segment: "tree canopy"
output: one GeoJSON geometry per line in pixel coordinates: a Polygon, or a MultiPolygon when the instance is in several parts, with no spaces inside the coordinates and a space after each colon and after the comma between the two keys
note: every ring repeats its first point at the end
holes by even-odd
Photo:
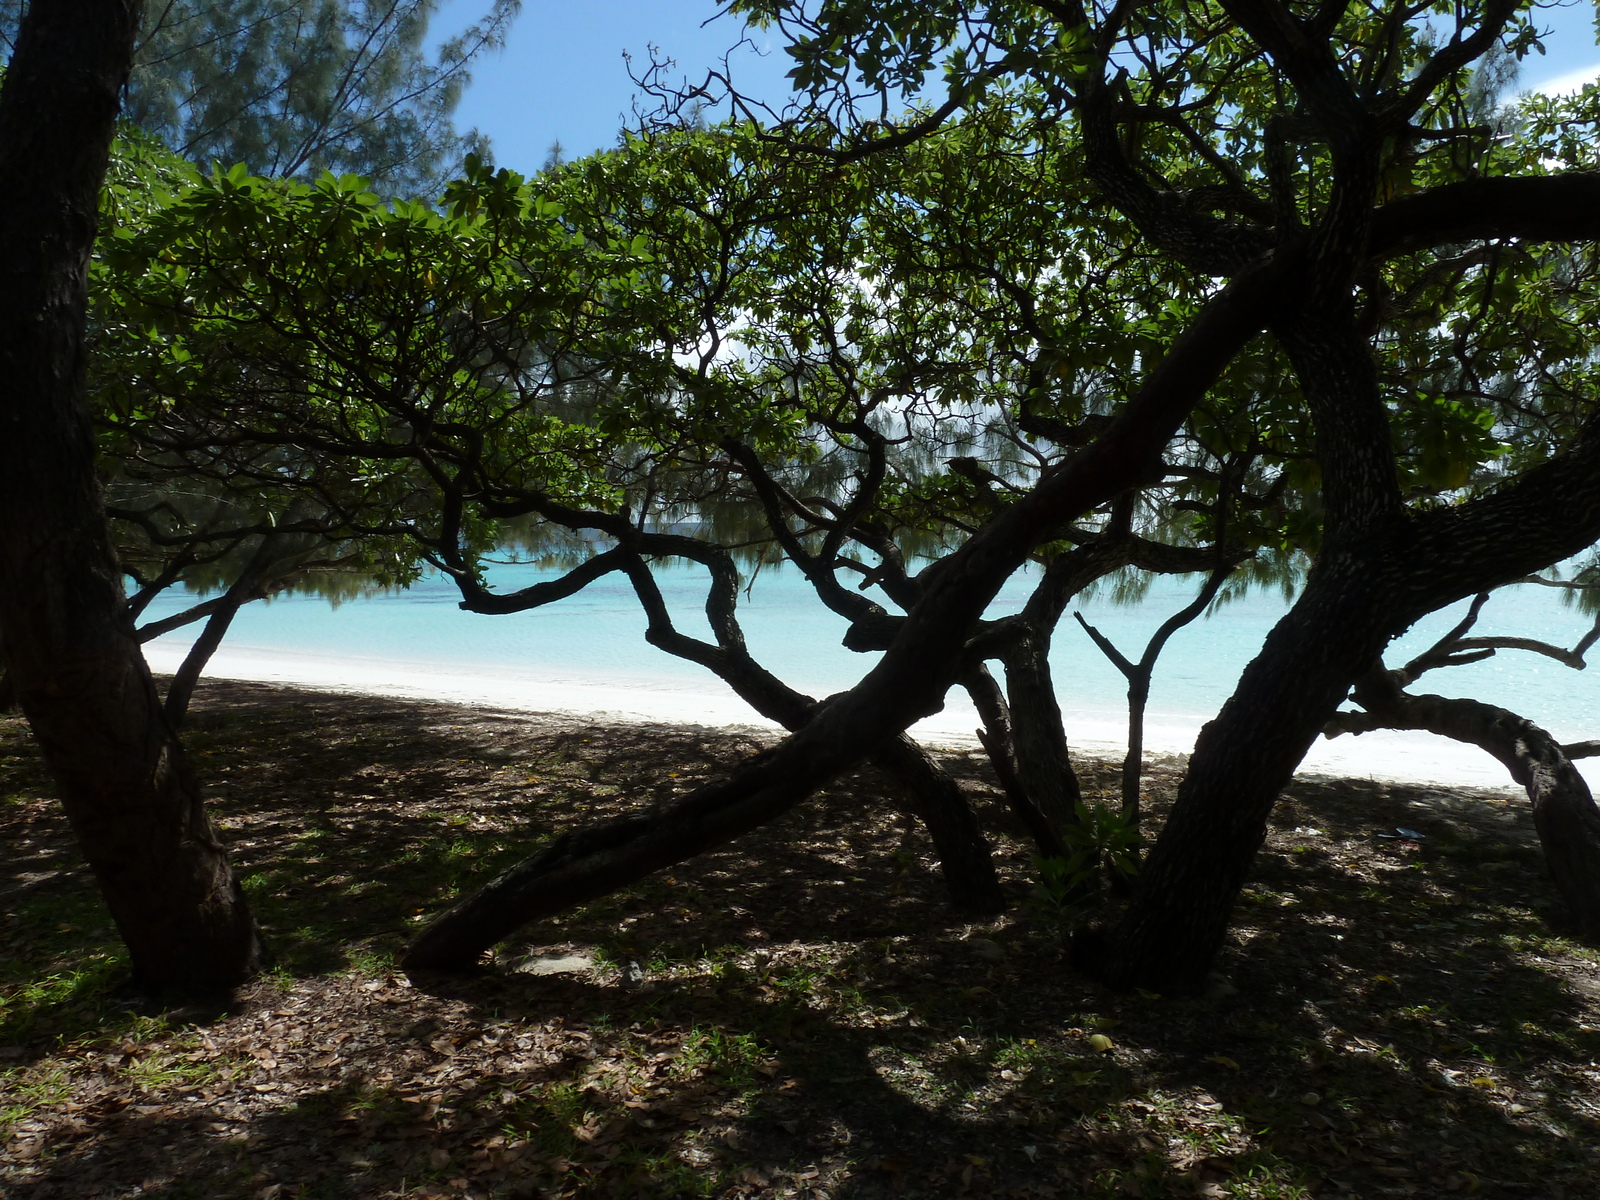
{"type": "MultiPolygon", "coordinates": [[[[368,3],[364,0],[231,0],[220,4],[175,0],[145,6],[122,116],[205,170],[242,164],[262,175],[313,179],[324,171],[364,174],[389,195],[431,195],[459,170],[465,153],[486,154],[487,142],[477,131],[457,132],[452,116],[477,58],[502,46],[521,0],[494,0],[479,19],[430,48],[430,28],[440,8],[438,0],[368,3]]],[[[0,3],[0,40],[13,47],[26,0],[0,3]]]]}
{"type": "Polygon", "coordinates": [[[209,180],[109,250],[108,328],[142,364],[114,408],[127,433],[217,479],[310,492],[347,515],[387,488],[394,499],[354,522],[372,534],[403,534],[483,612],[536,608],[612,571],[629,571],[651,616],[651,639],[711,668],[797,733],[783,748],[681,808],[643,822],[600,862],[581,837],[509,877],[425,938],[418,963],[462,962],[514,922],[768,818],[966,683],[991,718],[992,751],[1048,851],[1082,823],[1045,654],[1070,595],[1117,569],[1208,571],[1216,580],[1305,578],[1300,598],[1199,744],[1182,799],[1151,857],[1108,969],[1119,979],[1178,986],[1205,970],[1272,796],[1386,642],[1425,612],[1581,552],[1599,533],[1589,492],[1591,160],[1594,94],[1496,112],[1485,80],[1535,39],[1515,8],[1488,10],[1446,37],[1407,9],[1302,18],[1281,7],[1096,11],[829,4],[744,8],[790,28],[797,80],[815,101],[786,124],[653,132],[529,182],[476,164],[435,211],[382,204],[353,179],[285,187],[235,174],[209,180]],[[817,705],[748,660],[734,611],[738,558],[782,553],[852,625],[847,645],[886,653],[855,689],[817,705]],[[706,565],[714,641],[686,638],[654,600],[641,561],[665,556],[706,565]],[[481,557],[508,538],[564,554],[572,574],[513,597],[486,588],[481,557]],[[1011,623],[981,619],[1001,581],[1029,558],[1048,564],[1035,605],[1011,623]],[[861,122],[862,94],[918,93],[940,63],[948,98],[861,122]],[[1009,715],[982,664],[1005,664],[1009,715]]]}

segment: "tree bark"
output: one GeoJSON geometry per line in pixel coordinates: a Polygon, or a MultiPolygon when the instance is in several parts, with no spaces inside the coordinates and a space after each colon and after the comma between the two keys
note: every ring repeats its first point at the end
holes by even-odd
{"type": "Polygon", "coordinates": [[[9,182],[8,202],[0,216],[0,535],[0,626],[6,630],[5,661],[79,840],[130,952],[136,984],[153,992],[210,994],[238,985],[256,972],[261,957],[257,933],[136,642],[102,506],[85,385],[86,279],[102,183],[140,6],[119,0],[41,0],[29,6],[0,93],[0,176],[9,182]]]}
{"type": "Polygon", "coordinates": [[[1070,599],[1093,581],[1130,562],[1155,571],[1182,569],[1188,551],[1135,538],[1124,531],[1084,543],[1053,559],[1020,614],[998,623],[980,656],[1000,658],[1008,687],[1003,695],[984,664],[966,671],[963,681],[986,727],[979,735],[997,773],[1007,800],[1045,858],[1069,858],[1064,833],[1080,824],[1081,787],[1072,762],[1049,660],[1053,632],[1070,599]]]}
{"type": "Polygon", "coordinates": [[[1349,692],[1351,685],[1406,622],[1397,589],[1415,560],[1414,535],[1400,494],[1386,411],[1382,403],[1371,348],[1357,330],[1351,300],[1351,276],[1360,257],[1351,248],[1365,233],[1361,215],[1370,205],[1370,162],[1354,161],[1337,167],[1329,213],[1314,236],[1308,271],[1273,330],[1288,352],[1312,417],[1323,480],[1324,543],[1300,599],[1270,634],[1217,717],[1202,729],[1168,820],[1148,858],[1140,889],[1102,963],[1093,949],[1081,963],[1119,985],[1183,992],[1200,987],[1226,935],[1234,900],[1265,834],[1271,808],[1324,723],[1349,692]]]}
{"type": "Polygon", "coordinates": [[[17,699],[14,681],[9,671],[4,667],[5,659],[4,641],[3,632],[0,632],[0,715],[6,714],[15,710],[17,706],[17,699]]]}
{"type": "Polygon", "coordinates": [[[1260,654],[1246,667],[1232,696],[1200,733],[1175,804],[1147,861],[1135,901],[1117,934],[1109,963],[1099,964],[1113,983],[1170,992],[1189,991],[1202,983],[1225,936],[1234,900],[1264,835],[1270,810],[1325,722],[1348,693],[1352,681],[1380,652],[1395,630],[1384,618],[1380,581],[1350,563],[1318,562],[1299,601],[1269,634],[1260,654]]]}
{"type": "Polygon", "coordinates": [[[1078,809],[1082,801],[1081,788],[1072,764],[1049,661],[1052,627],[1028,622],[1024,633],[1002,656],[1014,740],[1017,773],[1025,793],[1058,832],[1080,824],[1078,809]]]}
{"type": "Polygon", "coordinates": [[[994,770],[1009,808],[1033,841],[1040,857],[1047,859],[1067,859],[1069,852],[1060,832],[1034,802],[1020,778],[1009,708],[999,686],[985,666],[980,663],[965,674],[963,683],[979,714],[983,724],[977,733],[994,770]]]}
{"type": "Polygon", "coordinates": [[[1528,793],[1544,855],[1558,890],[1588,937],[1600,936],[1600,815],[1587,784],[1560,745],[1547,731],[1511,711],[1472,699],[1400,693],[1367,712],[1338,713],[1326,728],[1328,737],[1383,728],[1423,730],[1478,746],[1497,758],[1528,793]]]}

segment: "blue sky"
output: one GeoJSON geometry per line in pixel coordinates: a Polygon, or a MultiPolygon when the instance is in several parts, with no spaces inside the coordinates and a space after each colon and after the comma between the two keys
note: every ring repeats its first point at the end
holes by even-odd
{"type": "MultiPolygon", "coordinates": [[[[619,129],[628,120],[635,92],[622,54],[630,52],[637,67],[647,63],[651,45],[678,63],[676,77],[700,78],[745,34],[741,23],[717,15],[721,6],[709,0],[527,0],[505,51],[479,65],[457,115],[460,128],[475,126],[490,136],[498,163],[528,173],[540,167],[552,142],[559,140],[571,158],[614,144],[619,129]]],[[[1530,90],[1559,82],[1574,87],[1600,73],[1600,54],[1593,28],[1595,7],[1589,0],[1543,10],[1540,24],[1554,30],[1546,40],[1546,55],[1525,59],[1518,87],[1530,90]]],[[[730,65],[741,89],[779,106],[787,96],[788,57],[763,34],[762,45],[737,51],[730,65]]],[[[460,23],[482,9],[481,0],[449,0],[438,28],[460,23]]]]}
{"type": "MultiPolygon", "coordinates": [[[[678,63],[672,79],[701,78],[745,35],[742,22],[717,16],[722,6],[709,0],[578,0],[527,0],[504,52],[479,64],[457,114],[458,128],[476,127],[491,137],[497,163],[526,173],[540,167],[551,144],[559,139],[569,159],[615,143],[619,129],[629,121],[635,92],[623,54],[631,54],[637,71],[648,63],[651,47],[678,63]]],[[[741,89],[780,103],[790,92],[784,76],[792,64],[777,48],[764,55],[748,46],[734,54],[729,64],[741,89]]],[[[440,28],[483,8],[482,0],[450,0],[440,19],[440,28]]]]}

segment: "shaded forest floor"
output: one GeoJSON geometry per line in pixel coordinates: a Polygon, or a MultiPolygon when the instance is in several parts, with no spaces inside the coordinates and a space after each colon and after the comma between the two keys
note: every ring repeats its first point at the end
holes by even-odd
{"type": "MultiPolygon", "coordinates": [[[[393,957],[421,919],[572,823],[678,793],[748,750],[754,739],[731,732],[624,726],[216,682],[201,689],[187,740],[278,962],[230,1011],[152,1011],[122,994],[125,962],[20,720],[0,719],[0,1188],[9,1197],[313,1197],[1446,1196],[1593,1197],[1600,1169],[1600,955],[1564,933],[1525,809],[1511,794],[1299,780],[1278,810],[1216,983],[1202,999],[1110,994],[1063,969],[1059,920],[1030,894],[1030,855],[1005,836],[996,851],[1016,904],[1002,919],[969,924],[945,905],[923,834],[893,808],[881,778],[858,776],[747,840],[536,931],[483,977],[440,985],[396,976],[393,957]],[[1382,838],[1401,825],[1424,839],[1382,838]]],[[[993,828],[1007,824],[981,763],[948,756],[993,828]]],[[[1167,767],[1150,781],[1158,816],[1177,776],[1167,767]]],[[[1088,791],[1113,787],[1109,769],[1088,765],[1088,791]]]]}

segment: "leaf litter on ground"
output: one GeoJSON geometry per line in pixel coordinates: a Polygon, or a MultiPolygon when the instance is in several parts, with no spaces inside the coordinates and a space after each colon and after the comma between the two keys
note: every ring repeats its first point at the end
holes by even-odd
{"type": "MultiPolygon", "coordinates": [[[[760,732],[620,725],[215,681],[202,688],[187,741],[278,963],[227,1009],[155,1011],[123,993],[124,958],[19,719],[0,722],[4,965],[0,965],[0,1187],[15,1197],[445,1197],[1308,1196],[1591,1195],[1600,1171],[1600,982],[1595,951],[1569,935],[1517,795],[1304,778],[1289,788],[1242,898],[1220,976],[1200,998],[1110,993],[1065,969],[1062,930],[1029,902],[1031,855],[1010,828],[985,765],[966,753],[943,756],[991,827],[1014,909],[995,921],[970,922],[945,904],[926,839],[886,779],[864,771],[754,836],[530,931],[474,979],[410,981],[393,970],[397,952],[421,921],[569,825],[671,799],[765,740],[760,732]]],[[[1182,765],[1154,763],[1150,792],[1158,820],[1182,765]]],[[[1115,767],[1087,762],[1085,790],[1112,797],[1115,767]]]]}

